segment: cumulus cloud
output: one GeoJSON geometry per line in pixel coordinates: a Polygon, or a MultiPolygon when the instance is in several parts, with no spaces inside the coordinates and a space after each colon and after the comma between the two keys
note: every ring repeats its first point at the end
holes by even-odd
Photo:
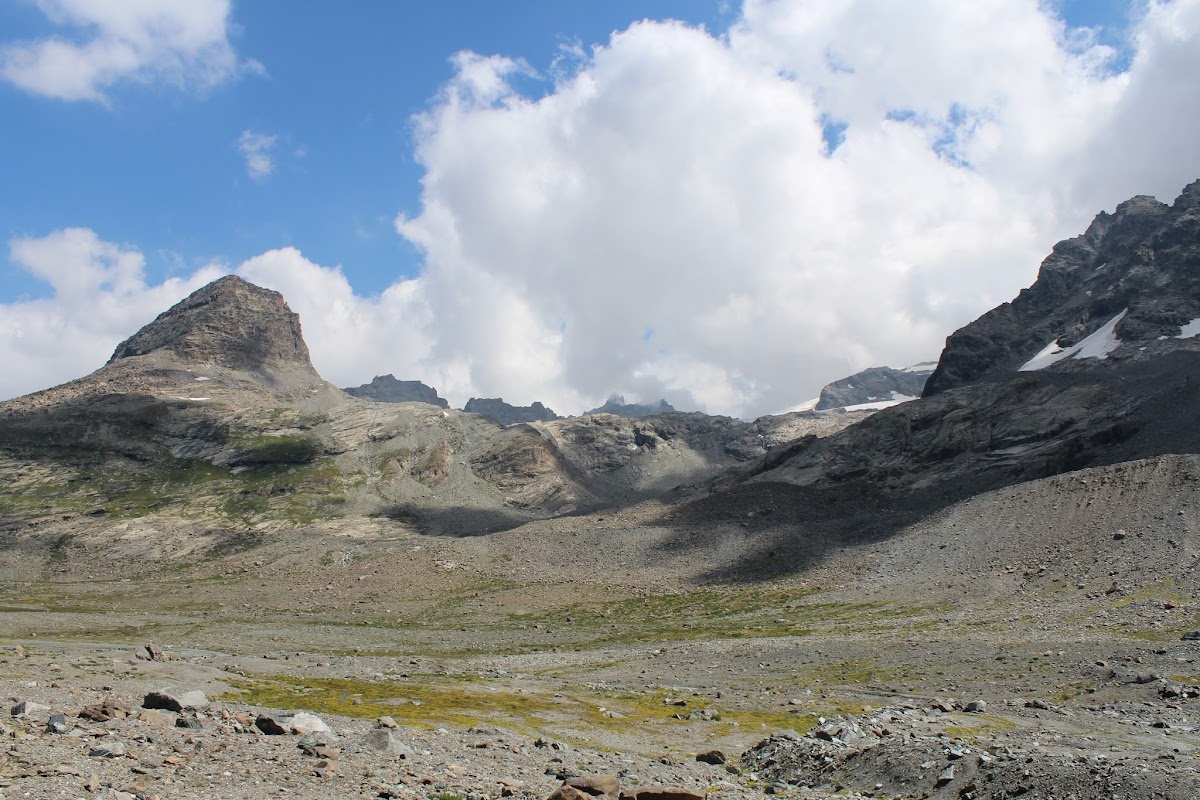
{"type": "Polygon", "coordinates": [[[420,213],[397,218],[397,231],[425,252],[424,288],[439,321],[432,360],[461,364],[480,393],[548,400],[570,410],[615,391],[649,401],[661,395],[711,411],[753,416],[813,397],[824,382],[875,364],[903,365],[937,356],[947,334],[1029,283],[1053,241],[1081,232],[1093,214],[1135,193],[1156,193],[1168,200],[1200,172],[1200,100],[1191,77],[1200,69],[1197,0],[1152,3],[1136,25],[1129,68],[1087,31],[1069,30],[1046,3],[999,1],[977,3],[747,0],[737,23],[720,38],[678,23],[640,22],[596,48],[539,95],[524,94],[514,85],[512,60],[460,54],[459,73],[417,125],[417,156],[426,169],[420,213]]]}
{"type": "Polygon", "coordinates": [[[275,165],[272,154],[278,140],[278,136],[244,130],[237,141],[237,148],[246,162],[247,173],[253,180],[261,180],[274,171],[275,165]]]}
{"type": "Polygon", "coordinates": [[[0,48],[0,76],[30,93],[66,100],[107,101],[107,90],[123,81],[142,83],[161,82],[181,87],[210,88],[235,76],[241,69],[262,70],[253,60],[240,65],[229,37],[230,0],[191,0],[166,4],[156,0],[37,0],[38,8],[64,32],[44,39],[10,43],[0,48]]]}
{"type": "Polygon", "coordinates": [[[232,269],[222,264],[208,264],[185,276],[150,285],[145,278],[145,257],[137,248],[104,241],[91,229],[76,228],[57,231],[41,238],[16,238],[9,243],[9,261],[51,286],[51,296],[0,305],[0,397],[5,398],[43,389],[89,373],[103,365],[119,343],[194,290],[231,271],[256,284],[282,292],[291,308],[299,314],[314,363],[323,376],[341,386],[358,384],[381,372],[428,375],[440,385],[466,387],[465,376],[452,365],[430,364],[427,332],[432,329],[432,317],[419,280],[398,282],[376,297],[357,297],[339,268],[317,265],[292,247],[272,250],[244,261],[232,269]]]}
{"type": "Polygon", "coordinates": [[[17,238],[9,243],[9,261],[52,286],[51,297],[0,304],[0,363],[5,364],[0,376],[0,396],[9,397],[43,389],[89,373],[105,363],[117,344],[186,295],[223,273],[218,266],[205,266],[186,278],[172,278],[154,286],[145,282],[145,259],[138,250],[103,241],[90,229],[74,228],[55,232],[40,238],[17,238]]]}
{"type": "MultiPolygon", "coordinates": [[[[519,59],[465,53],[454,57],[457,73],[415,123],[417,157],[425,169],[421,208],[396,218],[397,232],[424,252],[424,271],[373,297],[358,296],[338,268],[311,263],[294,249],[271,250],[236,267],[238,274],[282,292],[301,317],[317,370],[339,385],[359,384],[384,371],[434,384],[456,405],[474,396],[502,396],[521,405],[539,399],[561,412],[578,412],[617,392],[642,402],[664,397],[680,407],[751,417],[813,398],[822,384],[871,365],[902,366],[938,356],[946,335],[1029,284],[1054,241],[1082,232],[1094,214],[1140,192],[1169,201],[1200,172],[1200,98],[1192,77],[1200,73],[1200,0],[1149,3],[1130,30],[1130,53],[1117,55],[1087,31],[1070,30],[1045,2],[914,0],[900,8],[886,0],[748,0],[732,29],[718,36],[677,23],[638,23],[598,47],[557,60],[549,78],[539,78],[519,59]]],[[[54,366],[1,390],[8,395],[70,378],[103,362],[112,346],[203,279],[201,273],[162,287],[144,285],[138,253],[102,242],[89,231],[66,231],[13,244],[12,260],[53,283],[55,298],[0,307],[0,358],[33,369],[39,352],[54,366]],[[55,242],[84,269],[79,279],[55,261],[24,254],[19,243],[43,253],[55,242]],[[140,310],[120,319],[97,313],[116,296],[140,310]]]]}

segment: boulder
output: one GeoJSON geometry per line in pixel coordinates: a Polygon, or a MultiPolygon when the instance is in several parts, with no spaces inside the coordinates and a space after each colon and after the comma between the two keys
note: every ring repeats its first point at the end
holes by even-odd
{"type": "Polygon", "coordinates": [[[387,728],[380,728],[367,733],[362,740],[363,746],[372,750],[401,758],[406,758],[412,754],[412,750],[403,740],[399,734],[387,728]]]}
{"type": "Polygon", "coordinates": [[[188,708],[197,709],[207,707],[209,702],[206,696],[202,691],[194,690],[176,693],[166,689],[158,691],[151,692],[144,696],[142,707],[148,709],[161,709],[176,712],[180,712],[188,708]]]}
{"type": "Polygon", "coordinates": [[[615,797],[619,790],[619,779],[616,775],[606,774],[573,777],[567,779],[564,784],[592,796],[599,796],[606,795],[615,797]]]}

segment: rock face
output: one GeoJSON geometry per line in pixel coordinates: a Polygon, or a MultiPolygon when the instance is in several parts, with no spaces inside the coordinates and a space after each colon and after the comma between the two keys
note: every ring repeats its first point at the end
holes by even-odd
{"type": "Polygon", "coordinates": [[[935,366],[934,362],[925,362],[902,370],[889,367],[874,367],[828,384],[822,390],[815,410],[826,410],[919,397],[935,366]]]}
{"type": "Polygon", "coordinates": [[[632,404],[626,403],[623,395],[612,395],[603,405],[585,412],[585,416],[597,414],[612,414],[616,416],[627,418],[638,418],[677,412],[675,408],[664,399],[660,399],[657,404],[632,404]]]}
{"type": "Polygon", "coordinates": [[[1083,235],[1058,243],[1042,263],[1036,282],[1011,302],[1000,305],[949,337],[937,368],[925,387],[925,396],[933,396],[972,381],[1016,371],[1037,357],[1055,369],[1070,369],[1086,360],[1107,357],[1110,361],[1149,358],[1170,349],[1199,347],[1195,335],[1189,324],[1200,317],[1200,180],[1187,186],[1172,207],[1140,195],[1118,205],[1113,214],[1099,213],[1083,235]],[[1088,348],[1068,353],[1071,347],[1098,333],[1088,348]]]}
{"type": "Polygon", "coordinates": [[[1200,311],[1200,184],[1193,183],[1172,208],[1141,197],[1122,204],[1114,216],[1101,215],[1084,237],[1057,245],[1033,288],[954,335],[932,380],[941,376],[942,388],[927,388],[923,399],[882,410],[856,425],[824,439],[804,438],[773,450],[751,466],[721,476],[715,483],[716,494],[704,508],[741,507],[755,484],[786,484],[803,489],[790,502],[819,509],[819,527],[852,527],[854,535],[885,535],[904,514],[921,516],[978,493],[1073,470],[1171,454],[1200,454],[1200,396],[1191,385],[1200,367],[1200,339],[1183,337],[1200,311]],[[1046,339],[1086,318],[1093,322],[1070,335],[1077,344],[1099,326],[1104,344],[1081,348],[1084,358],[1045,359],[1046,339]]]}
{"type": "Polygon", "coordinates": [[[256,286],[232,275],[222,278],[198,290],[162,314],[116,348],[108,364],[158,351],[169,353],[180,363],[201,366],[215,365],[234,370],[255,371],[281,366],[302,367],[315,374],[302,333],[298,315],[291,311],[279,293],[256,286]]]}
{"type": "Polygon", "coordinates": [[[390,403],[421,402],[448,409],[449,405],[448,401],[439,396],[436,389],[420,381],[398,380],[391,374],[377,376],[368,384],[342,389],[349,395],[361,398],[390,403]]]}
{"type": "Polygon", "coordinates": [[[526,407],[517,407],[504,402],[502,398],[470,398],[464,407],[465,412],[479,414],[501,425],[555,420],[561,418],[540,402],[535,402],[531,405],[526,407]]]}

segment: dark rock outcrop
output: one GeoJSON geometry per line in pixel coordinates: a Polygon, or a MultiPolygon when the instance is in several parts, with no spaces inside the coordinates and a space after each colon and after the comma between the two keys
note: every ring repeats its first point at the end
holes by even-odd
{"type": "Polygon", "coordinates": [[[603,405],[585,412],[584,416],[598,414],[611,414],[626,418],[638,418],[677,412],[675,408],[664,399],[660,399],[656,404],[648,404],[626,403],[623,395],[612,395],[603,405]]]}
{"type": "MultiPolygon", "coordinates": [[[[1113,214],[1099,213],[1083,235],[1058,243],[1042,263],[1036,282],[1011,302],[1003,304],[951,335],[923,394],[929,397],[983,378],[1016,371],[1040,353],[1073,346],[1121,316],[1115,325],[1116,348],[1106,355],[1112,361],[1149,357],[1179,347],[1181,327],[1200,317],[1200,180],[1189,185],[1171,207],[1142,195],[1119,204],[1113,214]]],[[[1053,368],[1073,368],[1088,357],[1085,352],[1062,358],[1053,368]]]]}
{"type": "Polygon", "coordinates": [[[874,367],[828,384],[822,390],[815,410],[828,410],[898,399],[902,396],[908,398],[919,397],[935,365],[932,361],[901,370],[888,367],[874,367]]]}
{"type": "Polygon", "coordinates": [[[540,402],[535,402],[531,405],[526,407],[513,406],[504,402],[502,398],[470,398],[464,407],[465,412],[479,414],[501,425],[555,420],[561,418],[540,402]]]}
{"type": "Polygon", "coordinates": [[[349,395],[361,398],[390,403],[421,402],[448,409],[449,405],[448,401],[439,396],[436,389],[416,380],[398,380],[391,374],[374,377],[371,383],[342,389],[349,395]]]}
{"type": "Polygon", "coordinates": [[[155,320],[118,345],[108,363],[113,364],[124,359],[159,352],[169,353],[179,364],[203,366],[215,365],[231,369],[251,372],[279,367],[299,367],[315,374],[302,333],[298,315],[291,311],[279,293],[253,285],[231,274],[206,285],[158,316],[155,320]]]}
{"type": "Polygon", "coordinates": [[[703,502],[703,513],[738,513],[765,484],[789,484],[796,508],[818,509],[805,522],[810,532],[842,526],[850,536],[884,535],[906,517],[926,515],[976,493],[1079,469],[1171,454],[1200,454],[1200,394],[1194,390],[1194,376],[1200,372],[1200,337],[1180,338],[1180,328],[1200,315],[1200,185],[1196,183],[1171,208],[1142,197],[1121,204],[1115,216],[1101,215],[1083,238],[1061,243],[1044,263],[1037,285],[952,336],[937,374],[944,383],[916,401],[885,409],[828,438],[807,437],[772,450],[752,465],[723,475],[713,482],[714,495],[703,502]],[[1101,358],[1065,359],[1046,368],[1018,371],[1053,338],[1047,331],[1079,326],[1058,339],[1061,345],[1078,342],[1095,329],[1081,319],[1111,321],[1125,308],[1133,327],[1114,326],[1118,339],[1101,358]]]}

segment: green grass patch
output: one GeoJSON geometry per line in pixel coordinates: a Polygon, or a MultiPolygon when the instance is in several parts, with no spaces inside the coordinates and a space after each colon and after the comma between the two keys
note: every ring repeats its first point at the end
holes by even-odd
{"type": "Polygon", "coordinates": [[[467,727],[482,720],[525,727],[534,727],[559,714],[578,714],[586,708],[577,702],[563,698],[551,699],[521,692],[509,687],[478,684],[473,680],[451,681],[440,675],[442,682],[376,681],[275,676],[269,679],[254,679],[238,684],[234,693],[224,696],[228,700],[265,707],[370,719],[386,714],[406,726],[432,728],[448,724],[467,727]]]}

